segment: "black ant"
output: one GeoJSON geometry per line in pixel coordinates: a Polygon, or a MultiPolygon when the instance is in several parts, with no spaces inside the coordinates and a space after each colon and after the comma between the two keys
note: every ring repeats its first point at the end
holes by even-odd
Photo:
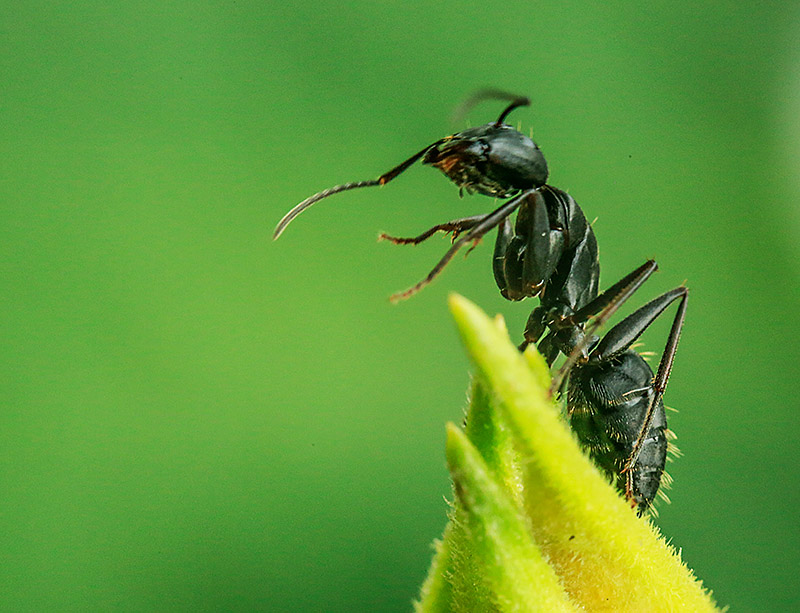
{"type": "Polygon", "coordinates": [[[473,96],[462,108],[469,108],[485,98],[511,101],[496,121],[439,139],[377,179],[344,184],[319,192],[294,207],[278,224],[272,237],[276,240],[294,218],[317,201],[342,191],[386,184],[418,161],[438,168],[463,191],[508,199],[491,213],[458,219],[437,225],[416,237],[402,238],[382,234],[380,238],[396,244],[418,244],[439,232],[452,234],[452,246],[423,280],[405,291],[392,296],[393,301],[408,298],[431,282],[467,242],[475,244],[488,232],[499,226],[493,257],[493,274],[503,297],[513,301],[539,296],[541,305],[533,310],[526,325],[521,349],[534,342],[551,366],[560,353],[568,357],[554,378],[550,393],[559,392],[568,374],[567,409],[573,429],[596,463],[608,474],[640,514],[650,507],[661,484],[667,453],[668,433],[662,397],[669,377],[685,315],[688,291],[684,285],[667,292],[632,313],[599,339],[594,333],[658,268],[651,259],[598,296],[599,261],[596,237],[581,208],[569,194],[547,184],[548,170],[546,161],[535,141],[503,122],[513,109],[531,104],[529,98],[486,89],[473,96]],[[631,346],[650,325],[677,299],[679,306],[656,374],[631,346]],[[513,230],[509,217],[519,208],[513,230]]]}

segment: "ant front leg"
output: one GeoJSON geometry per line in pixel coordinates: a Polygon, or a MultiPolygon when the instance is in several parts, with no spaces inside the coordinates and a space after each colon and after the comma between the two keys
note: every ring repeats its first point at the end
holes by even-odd
{"type": "Polygon", "coordinates": [[[469,230],[485,219],[488,215],[479,215],[454,220],[434,226],[423,233],[415,237],[397,237],[382,233],[379,234],[378,240],[386,240],[397,245],[418,244],[426,240],[438,232],[452,233],[451,242],[455,242],[458,236],[465,231],[469,230]]]}
{"type": "Polygon", "coordinates": [[[406,290],[395,294],[390,297],[391,302],[397,302],[408,298],[433,281],[461,248],[468,243],[474,243],[479,240],[487,233],[499,225],[520,206],[529,192],[525,192],[508,200],[490,214],[484,216],[476,223],[462,236],[455,241],[449,249],[424,279],[406,290]]]}
{"type": "Polygon", "coordinates": [[[495,280],[504,298],[515,301],[539,295],[554,273],[565,251],[564,230],[556,225],[552,220],[542,193],[537,189],[524,194],[513,232],[509,221],[505,221],[499,231],[495,246],[493,265],[495,280]]]}

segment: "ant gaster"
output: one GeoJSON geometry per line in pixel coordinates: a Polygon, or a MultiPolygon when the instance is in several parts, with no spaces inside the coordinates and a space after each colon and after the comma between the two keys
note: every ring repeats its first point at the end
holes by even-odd
{"type": "Polygon", "coordinates": [[[658,267],[654,261],[648,261],[598,296],[599,261],[596,237],[581,208],[569,194],[547,184],[548,170],[544,156],[534,141],[504,122],[511,110],[531,104],[529,98],[492,90],[478,92],[462,108],[467,109],[484,99],[503,99],[511,101],[496,121],[437,140],[377,179],[344,184],[319,192],[294,207],[278,224],[272,237],[276,240],[295,217],[321,199],[343,191],[386,184],[421,159],[423,164],[436,167],[462,190],[508,199],[491,213],[458,219],[434,226],[416,237],[402,238],[382,234],[380,238],[398,244],[418,244],[439,232],[452,233],[452,246],[423,280],[391,298],[395,301],[408,298],[431,282],[466,243],[477,243],[485,234],[498,226],[493,259],[494,278],[504,298],[515,301],[538,296],[541,304],[533,310],[526,325],[521,349],[534,342],[551,366],[560,353],[568,357],[554,378],[551,392],[558,391],[568,374],[567,409],[573,429],[600,468],[608,474],[640,514],[650,507],[660,486],[667,455],[668,433],[662,397],[669,377],[685,315],[688,291],[683,285],[665,293],[639,309],[608,331],[602,340],[594,334],[658,267]],[[631,346],[666,308],[678,299],[679,305],[656,375],[631,346]],[[519,208],[513,230],[509,217],[519,208]]]}

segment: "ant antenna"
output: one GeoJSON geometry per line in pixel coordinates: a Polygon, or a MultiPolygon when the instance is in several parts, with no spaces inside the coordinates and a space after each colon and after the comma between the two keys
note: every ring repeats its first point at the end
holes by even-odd
{"type": "Polygon", "coordinates": [[[273,240],[277,239],[291,222],[301,213],[320,200],[337,193],[363,187],[384,185],[399,175],[424,155],[431,149],[451,138],[445,137],[426,147],[399,165],[382,175],[376,180],[353,182],[335,186],[313,195],[292,208],[278,223],[273,234],[273,240]]]}
{"type": "Polygon", "coordinates": [[[530,106],[531,100],[527,97],[519,97],[511,102],[511,104],[503,111],[498,119],[495,123],[496,127],[502,125],[506,117],[515,109],[519,107],[526,106],[530,106]]]}
{"type": "Polygon", "coordinates": [[[477,91],[467,98],[462,104],[458,106],[453,115],[453,123],[460,123],[465,116],[473,107],[482,102],[488,100],[508,100],[512,102],[503,112],[495,123],[496,126],[501,125],[510,112],[516,108],[523,106],[529,106],[531,102],[528,97],[518,95],[498,89],[486,88],[477,91]]]}

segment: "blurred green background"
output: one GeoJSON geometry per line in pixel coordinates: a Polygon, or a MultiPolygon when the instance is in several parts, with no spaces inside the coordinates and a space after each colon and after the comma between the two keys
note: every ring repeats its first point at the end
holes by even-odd
{"type": "MultiPolygon", "coordinates": [[[[407,611],[431,560],[430,543],[444,528],[449,483],[443,457],[444,423],[461,418],[469,372],[444,301],[453,290],[506,317],[516,339],[534,302],[512,305],[501,298],[491,278],[489,243],[453,263],[433,285],[408,302],[392,307],[386,297],[420,279],[447,248],[443,238],[413,249],[375,243],[378,230],[410,235],[447,219],[489,211],[494,203],[483,196],[464,197],[436,171],[416,166],[388,187],[335,196],[297,220],[276,244],[270,234],[281,215],[302,198],[336,183],[376,177],[423,146],[458,129],[449,120],[452,109],[474,88],[491,85],[531,95],[534,106],[514,113],[548,155],[552,184],[569,190],[596,224],[605,287],[651,256],[662,268],[632,302],[637,304],[686,280],[692,290],[687,323],[665,401],[681,411],[670,418],[684,456],[673,465],[672,505],[661,505],[660,527],[720,600],[736,611],[798,609],[799,589],[797,401],[800,213],[800,8],[794,3],[642,3],[268,2],[3,2],[0,6],[0,305],[0,610],[130,610],[407,611]]],[[[487,103],[471,112],[472,125],[494,120],[502,105],[487,103]]],[[[670,323],[664,320],[646,336],[647,349],[660,350],[670,323]]]]}

